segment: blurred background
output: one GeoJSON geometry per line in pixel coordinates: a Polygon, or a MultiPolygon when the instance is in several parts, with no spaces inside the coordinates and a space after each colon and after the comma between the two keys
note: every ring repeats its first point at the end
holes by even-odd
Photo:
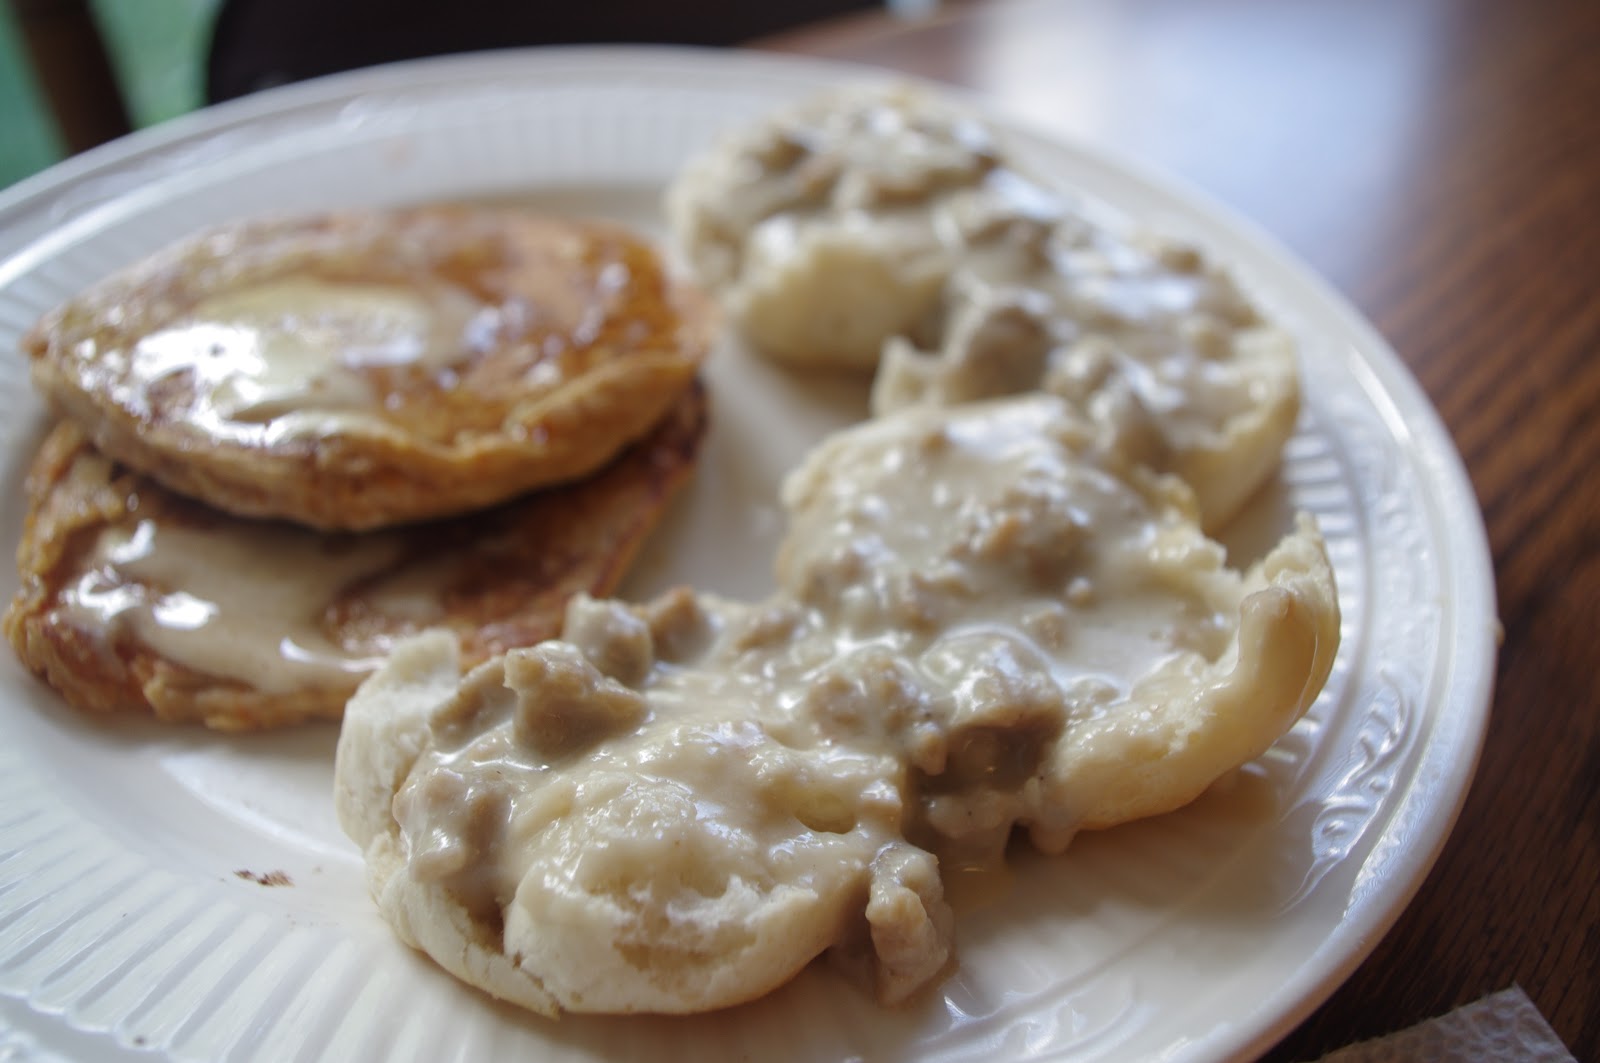
{"type": "MultiPolygon", "coordinates": [[[[218,0],[91,0],[72,6],[87,14],[101,37],[114,81],[132,127],[149,125],[199,107],[203,99],[205,50],[218,0]]],[[[64,51],[75,32],[72,27],[48,24],[82,16],[61,12],[62,5],[25,0],[0,1],[0,186],[6,186],[69,155],[72,141],[53,116],[40,74],[31,59],[26,32],[34,32],[64,51]]]]}
{"type": "MultiPolygon", "coordinates": [[[[271,86],[346,69],[420,56],[516,45],[618,42],[730,45],[845,12],[874,6],[880,0],[697,0],[692,5],[645,0],[586,0],[572,4],[531,3],[524,0],[187,0],[0,0],[0,188],[87,147],[200,107],[271,86]]],[[[889,0],[889,8],[909,12],[933,6],[935,0],[889,0]]]]}

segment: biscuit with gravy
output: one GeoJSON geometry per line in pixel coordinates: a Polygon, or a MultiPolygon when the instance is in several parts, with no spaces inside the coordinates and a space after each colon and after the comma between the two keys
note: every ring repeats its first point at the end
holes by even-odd
{"type": "Polygon", "coordinates": [[[538,1012],[695,1012],[730,1006],[771,990],[824,952],[868,982],[881,1002],[900,1002],[935,981],[952,958],[953,931],[938,868],[999,861],[1015,827],[1046,852],[1060,852],[1076,833],[1174,809],[1267,748],[1310,706],[1328,676],[1339,639],[1338,601],[1323,543],[1307,518],[1250,571],[1236,572],[1200,530],[1190,490],[1129,461],[1061,398],[1039,397],[908,410],[838,434],[816,449],[784,487],[789,520],[772,598],[748,605],[681,590],[643,607],[574,598],[559,639],[510,651],[463,674],[453,644],[437,636],[404,643],[351,700],[337,751],[335,799],[342,826],[365,853],[373,898],[400,936],[465,981],[538,1012]]]}
{"type": "Polygon", "coordinates": [[[1223,527],[1275,470],[1300,408],[1295,346],[1287,334],[1263,318],[1232,279],[1192,245],[1137,230],[1108,211],[1054,189],[1019,167],[982,122],[930,93],[904,88],[854,88],[813,97],[733,135],[687,166],[667,195],[674,234],[700,276],[758,352],[798,366],[876,368],[871,399],[874,415],[915,404],[955,404],[1045,389],[1070,400],[1083,414],[1106,421],[1136,460],[1184,478],[1196,492],[1207,529],[1223,527]]]}
{"type": "Polygon", "coordinates": [[[831,93],[782,110],[765,123],[735,132],[687,165],[668,191],[665,210],[675,238],[703,284],[715,294],[733,322],[763,355],[794,365],[871,370],[887,338],[913,332],[938,309],[942,287],[960,252],[933,223],[934,209],[953,190],[982,186],[998,163],[997,150],[983,124],[926,94],[902,87],[872,87],[831,93]]]}

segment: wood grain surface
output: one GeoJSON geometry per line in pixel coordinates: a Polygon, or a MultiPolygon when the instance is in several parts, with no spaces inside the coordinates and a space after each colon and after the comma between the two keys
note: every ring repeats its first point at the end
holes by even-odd
{"type": "Polygon", "coordinates": [[[1100,143],[1186,179],[1269,230],[1345,292],[1390,340],[1440,411],[1466,462],[1488,525],[1504,634],[1491,725],[1476,778],[1456,828],[1417,898],[1346,985],[1266,1057],[1294,1061],[1411,1025],[1513,984],[1521,984],[1578,1060],[1600,1060],[1600,595],[1600,229],[1600,3],[1584,0],[990,0],[947,4],[930,18],[910,23],[879,14],[846,18],[757,43],[763,48],[871,63],[975,89],[1034,124],[1100,143]]]}

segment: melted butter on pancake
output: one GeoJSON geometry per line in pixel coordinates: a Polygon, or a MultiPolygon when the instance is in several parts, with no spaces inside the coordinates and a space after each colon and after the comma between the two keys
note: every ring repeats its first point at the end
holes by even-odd
{"type": "Polygon", "coordinates": [[[307,277],[288,277],[212,296],[199,302],[186,320],[142,338],[133,349],[131,370],[136,376],[153,382],[183,370],[194,373],[194,417],[216,431],[227,421],[264,422],[306,408],[360,409],[381,401],[364,369],[409,367],[437,373],[461,361],[472,349],[470,325],[484,326],[477,303],[464,293],[442,284],[424,288],[330,282],[307,277]]]}
{"type": "Polygon", "coordinates": [[[508,384],[540,390],[557,386],[582,364],[592,348],[613,340],[661,286],[643,244],[610,232],[535,226],[545,241],[538,253],[510,253],[489,244],[425,265],[354,259],[318,262],[313,270],[301,271],[293,256],[251,272],[241,283],[204,296],[170,323],[139,338],[125,353],[108,347],[101,353],[122,371],[115,387],[122,403],[159,415],[157,395],[171,406],[165,411],[214,434],[272,440],[359,430],[364,420],[429,425],[427,405],[447,403],[452,414],[482,419],[449,393],[464,388],[484,410],[502,410],[508,384]],[[484,355],[507,347],[527,352],[517,381],[505,380],[484,355]]]}

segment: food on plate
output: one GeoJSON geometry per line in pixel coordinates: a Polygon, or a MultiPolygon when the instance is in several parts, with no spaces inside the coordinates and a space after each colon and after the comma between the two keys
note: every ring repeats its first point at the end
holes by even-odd
{"type": "Polygon", "coordinates": [[[657,422],[691,381],[713,335],[710,307],[694,289],[671,278],[651,245],[618,226],[497,209],[433,206],[240,222],[211,230],[102,281],[45,318],[26,338],[35,384],[58,413],[77,422],[99,449],[170,488],[237,515],[285,519],[324,529],[359,530],[462,513],[591,473],[657,422]]]}
{"type": "Polygon", "coordinates": [[[950,404],[1044,389],[1113,426],[1134,457],[1184,478],[1197,493],[1206,528],[1221,528],[1275,469],[1298,415],[1299,391],[1294,345],[1286,333],[1264,320],[1230,277],[1191,245],[1146,233],[1045,184],[1017,166],[980,122],[930,94],[897,88],[842,91],[809,100],[725,142],[689,166],[668,194],[669,218],[691,261],[756,349],[793,364],[877,366],[872,404],[876,414],[918,403],[950,404]]]}
{"type": "Polygon", "coordinates": [[[934,981],[952,959],[952,923],[939,868],[998,861],[1015,827],[1047,853],[1063,850],[1075,833],[1173,809],[1266,748],[1302,715],[1327,680],[1340,634],[1333,575],[1316,528],[1306,519],[1245,573],[1226,568],[1223,549],[1203,535],[1189,488],[1127,459],[1109,432],[1056,396],[1036,395],[949,407],[914,407],[846,431],[821,444],[784,485],[789,526],[776,563],[778,590],[763,602],[737,603],[680,589],[644,606],[575,597],[558,639],[508,651],[465,672],[453,639],[428,634],[402,644],[349,703],[336,757],[336,803],[342,826],[365,852],[373,897],[400,937],[467,982],[538,1012],[693,1012],[728,1006],[768,992],[826,951],[893,1003],[934,981]]]}
{"type": "Polygon", "coordinates": [[[288,524],[235,518],[183,497],[96,451],[76,424],[62,421],[46,439],[29,474],[27,519],[18,556],[22,584],[4,620],[5,632],[23,661],[79,708],[109,712],[145,712],[167,721],[198,721],[223,730],[255,729],[339,716],[349,695],[398,639],[426,628],[443,628],[470,663],[556,634],[569,596],[611,591],[673,494],[691,473],[706,423],[705,392],[696,384],[681,393],[663,420],[601,470],[580,481],[539,491],[468,516],[365,533],[327,533],[288,524]]]}
{"type": "Polygon", "coordinates": [[[954,191],[982,186],[999,161],[991,136],[980,122],[916,90],[866,87],[807,101],[729,139],[689,164],[668,192],[667,215],[675,236],[701,281],[716,293],[734,322],[765,355],[798,364],[872,368],[887,337],[914,331],[938,310],[941,290],[960,250],[937,229],[936,210],[954,191]]]}
{"type": "Polygon", "coordinates": [[[923,350],[902,336],[889,340],[874,384],[873,409],[880,413],[914,404],[949,404],[1044,389],[1072,402],[1076,408],[1113,429],[1130,458],[1179,476],[1195,491],[1205,527],[1214,530],[1226,525],[1276,469],[1299,412],[1298,372],[1293,342],[1282,330],[1263,324],[1232,284],[1186,247],[1147,239],[1112,249],[1102,247],[1104,233],[1087,236],[1085,246],[1060,250],[1060,262],[1049,270],[1000,284],[960,271],[953,278],[944,322],[932,350],[923,350]]]}

